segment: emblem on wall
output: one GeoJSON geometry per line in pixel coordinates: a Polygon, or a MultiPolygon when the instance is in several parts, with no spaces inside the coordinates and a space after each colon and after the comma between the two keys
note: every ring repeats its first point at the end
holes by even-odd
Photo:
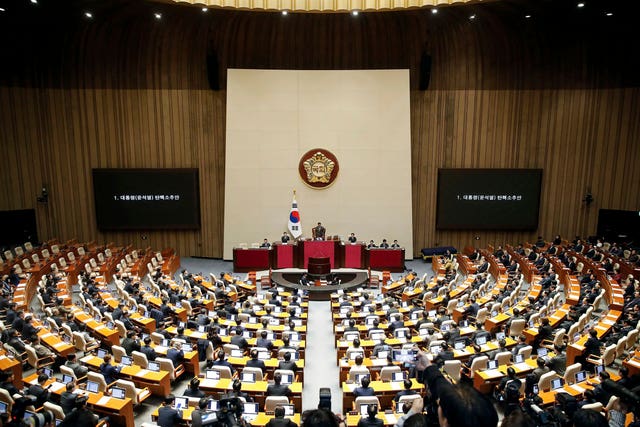
{"type": "Polygon", "coordinates": [[[300,176],[305,183],[313,188],[320,189],[330,186],[336,180],[339,170],[339,166],[338,161],[335,155],[327,150],[323,149],[313,149],[304,154],[300,160],[299,165],[299,172],[300,176]]]}

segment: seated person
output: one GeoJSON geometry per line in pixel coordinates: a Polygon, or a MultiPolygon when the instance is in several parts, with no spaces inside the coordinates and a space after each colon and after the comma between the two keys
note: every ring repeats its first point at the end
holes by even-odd
{"type": "Polygon", "coordinates": [[[371,387],[370,386],[370,378],[367,374],[367,376],[363,377],[361,381],[361,386],[354,389],[353,392],[355,398],[362,396],[375,396],[375,392],[373,388],[371,387]]]}
{"type": "Polygon", "coordinates": [[[274,373],[274,384],[268,385],[266,395],[269,396],[285,396],[290,397],[292,393],[288,385],[284,384],[285,385],[281,384],[282,376],[280,372],[274,373]]]}
{"type": "Polygon", "coordinates": [[[356,427],[383,427],[384,423],[383,420],[377,417],[378,410],[377,405],[373,404],[369,404],[367,407],[367,417],[361,417],[356,427]]]}
{"type": "Polygon", "coordinates": [[[196,377],[194,377],[190,382],[188,388],[184,391],[183,395],[188,397],[199,398],[206,396],[205,392],[203,391],[199,388],[200,384],[200,380],[196,377]]]}
{"type": "Polygon", "coordinates": [[[294,422],[289,419],[284,417],[285,411],[282,406],[277,406],[274,411],[274,418],[271,418],[267,423],[265,427],[298,427],[298,425],[294,422]]]}

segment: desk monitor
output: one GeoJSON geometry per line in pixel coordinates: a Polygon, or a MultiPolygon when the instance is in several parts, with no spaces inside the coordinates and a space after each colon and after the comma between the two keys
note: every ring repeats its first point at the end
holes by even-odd
{"type": "Polygon", "coordinates": [[[447,331],[451,329],[451,324],[449,323],[444,323],[446,324],[442,324],[440,329],[441,329],[442,332],[447,331]]]}
{"type": "Polygon", "coordinates": [[[87,381],[86,386],[86,391],[94,393],[98,393],[99,391],[99,385],[97,382],[91,381],[87,381]]]}
{"type": "Polygon", "coordinates": [[[377,357],[379,359],[386,359],[388,357],[389,353],[389,351],[387,350],[383,350],[378,352],[377,357]]]}
{"type": "Polygon", "coordinates": [[[251,372],[247,373],[248,372],[242,372],[241,377],[241,381],[244,382],[251,383],[255,383],[256,381],[256,374],[251,372]]]}
{"type": "Polygon", "coordinates": [[[377,317],[367,317],[365,320],[365,325],[369,327],[373,326],[374,323],[377,319],[377,317]]]}
{"type": "Polygon", "coordinates": [[[349,332],[345,334],[344,335],[344,340],[349,341],[351,342],[357,338],[359,338],[359,334],[357,332],[351,333],[353,332],[349,332]]]}
{"type": "Polygon", "coordinates": [[[583,370],[578,372],[575,374],[575,382],[578,383],[585,381],[587,379],[588,375],[587,371],[583,370]]]}
{"type": "Polygon", "coordinates": [[[185,322],[181,321],[178,323],[178,327],[186,328],[187,326],[185,322]]]}
{"type": "Polygon", "coordinates": [[[533,384],[532,390],[533,394],[537,395],[539,392],[539,388],[538,384],[533,384]]]}
{"type": "Polygon", "coordinates": [[[341,323],[342,325],[343,326],[348,327],[349,325],[350,319],[346,318],[347,319],[343,319],[341,323]]]}
{"type": "Polygon", "coordinates": [[[165,338],[164,340],[163,338],[161,343],[163,347],[170,347],[170,340],[165,338]]]}
{"type": "Polygon", "coordinates": [[[282,313],[282,308],[279,306],[274,306],[273,308],[273,312],[276,313],[282,313]]]}
{"type": "Polygon", "coordinates": [[[271,325],[276,326],[280,324],[279,319],[277,318],[270,318],[269,321],[269,325],[271,325]]]}
{"type": "Polygon", "coordinates": [[[351,306],[341,306],[339,311],[341,315],[342,314],[346,314],[350,312],[352,308],[351,306]]]}
{"type": "Polygon", "coordinates": [[[400,382],[404,381],[405,377],[405,372],[404,372],[400,371],[402,372],[393,372],[392,375],[391,381],[396,382],[400,382]]]}
{"type": "Polygon", "coordinates": [[[131,366],[133,362],[132,363],[132,358],[128,356],[122,356],[121,359],[121,364],[125,366],[131,366]]]}
{"type": "MultiPolygon", "coordinates": [[[[300,341],[300,334],[297,332],[289,332],[288,336],[289,336],[290,341],[300,341]]],[[[274,333],[270,331],[267,334],[267,338],[273,340],[275,337],[274,333]]]]}
{"type": "Polygon", "coordinates": [[[213,318],[217,313],[215,311],[211,310],[209,310],[208,313],[208,317],[213,318]]]}
{"type": "Polygon", "coordinates": [[[206,412],[201,415],[201,423],[203,427],[207,426],[211,426],[215,424],[217,424],[217,413],[218,412],[215,411],[211,412],[206,412]]]}
{"type": "Polygon", "coordinates": [[[259,403],[257,402],[245,402],[244,405],[244,409],[243,413],[246,415],[257,415],[259,411],[259,403]]]}
{"type": "Polygon", "coordinates": [[[430,310],[428,313],[428,317],[433,318],[435,318],[437,313],[437,311],[435,310],[430,310]]]}
{"type": "Polygon", "coordinates": [[[289,351],[288,351],[291,355],[291,361],[298,361],[299,359],[299,355],[297,351],[293,350],[289,351]]]}
{"type": "Polygon", "coordinates": [[[113,330],[117,329],[116,328],[114,322],[110,321],[108,321],[106,325],[107,328],[113,330]]]}
{"type": "Polygon", "coordinates": [[[410,318],[412,320],[418,320],[421,316],[419,311],[413,311],[412,313],[411,311],[410,318]]]}
{"type": "Polygon", "coordinates": [[[486,344],[487,340],[486,336],[480,336],[475,339],[477,345],[481,346],[485,344],[486,344]]]}
{"type": "Polygon", "coordinates": [[[354,360],[359,356],[365,357],[364,356],[364,352],[357,351],[353,351],[349,353],[349,356],[350,360],[354,360]]]}
{"type": "Polygon", "coordinates": [[[506,334],[503,332],[498,332],[495,334],[496,340],[506,339],[506,334]]]}
{"type": "Polygon", "coordinates": [[[219,380],[220,378],[220,372],[217,370],[210,369],[206,370],[206,379],[211,380],[219,380]]]}
{"type": "Polygon", "coordinates": [[[251,315],[248,319],[247,323],[252,324],[256,324],[258,323],[258,319],[256,317],[252,316],[251,315]]]}
{"type": "Polygon", "coordinates": [[[198,332],[205,333],[208,331],[209,327],[208,325],[198,325],[198,332]]]}
{"type": "Polygon", "coordinates": [[[192,344],[184,343],[183,343],[181,347],[182,351],[185,352],[191,352],[193,349],[191,345],[192,344]]]}
{"type": "Polygon", "coordinates": [[[303,325],[303,323],[302,319],[293,319],[292,321],[294,325],[294,326],[299,327],[303,325]]]}
{"type": "Polygon", "coordinates": [[[408,402],[402,401],[404,402],[397,402],[396,405],[396,413],[399,414],[404,414],[404,405],[407,404],[412,405],[412,402],[408,402]]]}
{"type": "Polygon", "coordinates": [[[153,361],[149,361],[147,366],[148,370],[152,371],[153,372],[159,372],[160,370],[160,366],[158,362],[153,361]]]}
{"type": "Polygon", "coordinates": [[[465,302],[461,300],[459,302],[458,300],[457,307],[459,308],[463,307],[465,304],[465,302]]]}
{"type": "Polygon", "coordinates": [[[396,362],[413,363],[418,352],[417,350],[409,349],[392,349],[392,359],[396,362]]]}
{"type": "Polygon", "coordinates": [[[294,416],[295,412],[295,408],[294,405],[290,404],[285,404],[287,405],[280,405],[284,408],[285,412],[285,417],[290,417],[294,416]]]}
{"type": "Polygon", "coordinates": [[[430,352],[433,356],[437,356],[442,349],[443,348],[439,345],[434,345],[436,346],[431,346],[429,350],[430,350],[430,352]]]}
{"type": "MultiPolygon", "coordinates": [[[[110,392],[111,390],[111,397],[117,398],[120,399],[124,399],[126,396],[125,389],[123,388],[117,387],[113,386],[115,387],[111,387],[110,392]]],[[[176,398],[176,402],[177,400],[179,398],[176,398]]]]}
{"type": "Polygon", "coordinates": [[[221,327],[219,330],[218,335],[221,336],[228,336],[228,330],[225,328],[221,327]]]}
{"type": "Polygon", "coordinates": [[[487,369],[497,369],[498,367],[498,361],[496,360],[489,360],[487,365],[487,369]]]}
{"type": "Polygon", "coordinates": [[[188,406],[188,397],[176,397],[174,403],[174,408],[177,409],[186,409],[188,406]]]}
{"type": "Polygon", "coordinates": [[[213,411],[218,411],[219,409],[219,401],[214,399],[210,399],[208,403],[207,409],[213,411]]]}
{"type": "Polygon", "coordinates": [[[292,374],[282,374],[281,377],[281,384],[291,385],[292,384],[294,379],[292,374]]]}
{"type": "Polygon", "coordinates": [[[253,334],[252,331],[248,330],[244,330],[242,334],[243,337],[246,338],[253,338],[253,334]]]}
{"type": "Polygon", "coordinates": [[[467,327],[469,326],[469,322],[466,320],[462,320],[461,322],[460,320],[459,326],[465,328],[463,327],[467,327]]]}
{"type": "Polygon", "coordinates": [[[70,382],[74,381],[74,380],[73,376],[65,374],[63,374],[62,377],[62,383],[65,384],[69,383],[70,382]]]}
{"type": "Polygon", "coordinates": [[[555,390],[563,387],[564,382],[563,378],[556,378],[551,381],[551,390],[555,390]]]}
{"type": "Polygon", "coordinates": [[[369,374],[363,373],[361,374],[356,374],[355,377],[355,383],[359,385],[362,385],[362,379],[366,378],[364,377],[369,377],[369,374]]]}
{"type": "Polygon", "coordinates": [[[378,332],[371,334],[371,340],[376,340],[383,341],[385,338],[385,334],[382,332],[378,332]]]}
{"type": "Polygon", "coordinates": [[[466,340],[456,340],[454,343],[454,349],[457,350],[464,350],[466,346],[466,340]]]}
{"type": "Polygon", "coordinates": [[[242,358],[244,355],[243,350],[239,349],[232,349],[229,356],[237,358],[242,358]]]}
{"type": "Polygon", "coordinates": [[[143,317],[148,318],[150,318],[150,312],[148,311],[144,311],[143,316],[143,317]]]}
{"type": "MultiPolygon", "coordinates": [[[[179,309],[182,308],[182,303],[180,302],[176,302],[175,305],[175,307],[179,309]]],[[[181,323],[183,323],[182,321],[181,323]]]]}
{"type": "Polygon", "coordinates": [[[409,302],[405,300],[405,301],[402,302],[401,307],[406,308],[409,306],[409,302]]]}
{"type": "Polygon", "coordinates": [[[145,342],[144,341],[145,339],[150,337],[150,335],[146,333],[142,333],[141,337],[141,341],[145,342]]]}
{"type": "Polygon", "coordinates": [[[101,322],[102,320],[101,316],[97,315],[96,316],[95,314],[94,319],[97,322],[101,322]]]}
{"type": "Polygon", "coordinates": [[[258,359],[261,360],[267,360],[271,358],[271,356],[270,352],[266,351],[259,351],[258,354],[258,359]]]}
{"type": "Polygon", "coordinates": [[[595,365],[594,370],[594,372],[595,376],[599,376],[600,373],[604,371],[604,366],[602,365],[595,365]]]}
{"type": "Polygon", "coordinates": [[[7,403],[3,402],[0,402],[0,413],[7,413],[7,409],[8,407],[7,403]]]}
{"type": "Polygon", "coordinates": [[[394,334],[396,338],[407,338],[406,333],[408,331],[401,329],[394,331],[394,334]]]}
{"type": "Polygon", "coordinates": [[[573,338],[573,342],[576,342],[580,340],[581,334],[579,333],[575,333],[577,334],[574,334],[573,338]]]}
{"type": "Polygon", "coordinates": [[[547,356],[548,352],[548,349],[544,347],[539,347],[537,350],[537,356],[539,357],[543,357],[547,356]]]}
{"type": "Polygon", "coordinates": [[[491,313],[491,317],[495,317],[499,315],[497,314],[499,314],[497,310],[493,310],[491,313]]]}
{"type": "Polygon", "coordinates": [[[63,335],[63,341],[68,344],[71,343],[71,337],[67,335],[63,335]]]}
{"type": "Polygon", "coordinates": [[[234,321],[236,320],[236,316],[234,314],[228,313],[226,317],[226,319],[230,321],[234,321]]]}
{"type": "Polygon", "coordinates": [[[362,402],[359,406],[359,413],[361,417],[368,417],[368,408],[369,404],[363,403],[362,402]]]}
{"type": "Polygon", "coordinates": [[[52,378],[54,377],[54,373],[52,369],[46,367],[42,369],[42,372],[50,378],[52,378]]]}
{"type": "Polygon", "coordinates": [[[529,322],[529,326],[530,328],[534,328],[535,327],[535,323],[534,320],[530,320],[529,322]]]}
{"type": "Polygon", "coordinates": [[[522,354],[518,354],[514,356],[514,363],[523,363],[524,361],[524,355],[522,354]]]}

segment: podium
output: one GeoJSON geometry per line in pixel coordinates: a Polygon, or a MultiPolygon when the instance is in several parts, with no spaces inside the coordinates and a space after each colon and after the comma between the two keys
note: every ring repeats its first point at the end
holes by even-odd
{"type": "Polygon", "coordinates": [[[287,268],[291,268],[295,267],[294,254],[296,250],[296,244],[290,244],[274,243],[273,247],[274,257],[272,263],[273,268],[278,269],[287,268]]]}
{"type": "Polygon", "coordinates": [[[311,240],[307,240],[299,244],[302,248],[302,254],[301,258],[302,262],[302,268],[307,269],[309,260],[310,257],[319,258],[329,257],[331,269],[336,268],[336,261],[337,247],[340,242],[336,240],[323,241],[311,240]]]}
{"type": "Polygon", "coordinates": [[[343,251],[343,259],[342,266],[345,268],[355,268],[359,269],[363,268],[364,264],[364,244],[358,242],[354,244],[349,243],[345,243],[342,247],[343,251]]]}

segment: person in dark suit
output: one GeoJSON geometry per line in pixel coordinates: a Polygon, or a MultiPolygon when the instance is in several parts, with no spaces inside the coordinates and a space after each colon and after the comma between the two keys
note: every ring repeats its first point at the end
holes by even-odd
{"type": "Polygon", "coordinates": [[[153,348],[151,346],[151,338],[147,336],[144,340],[144,344],[145,345],[140,348],[140,352],[141,352],[146,355],[148,361],[155,361],[157,354],[153,348]]]}
{"type": "Polygon", "coordinates": [[[262,370],[263,374],[267,373],[266,372],[266,367],[264,361],[258,359],[258,350],[254,348],[254,349],[251,350],[250,354],[250,358],[246,363],[246,367],[259,368],[262,370]]]}
{"type": "Polygon", "coordinates": [[[141,347],[136,335],[135,331],[129,330],[128,329],[126,337],[123,340],[121,345],[126,351],[127,355],[131,356],[133,351],[140,351],[141,347]]]}
{"type": "Polygon", "coordinates": [[[373,404],[369,404],[367,407],[367,417],[361,417],[356,427],[382,427],[384,424],[383,420],[377,417],[378,410],[377,405],[373,404]]]}
{"type": "Polygon", "coordinates": [[[202,427],[202,416],[208,412],[207,407],[209,402],[209,398],[203,397],[198,401],[198,407],[192,412],[191,417],[191,427],[202,427]]]}
{"type": "Polygon", "coordinates": [[[290,238],[287,232],[283,232],[283,234],[281,238],[281,242],[286,244],[287,243],[290,241],[290,238]]]}
{"type": "Polygon", "coordinates": [[[260,246],[260,248],[267,248],[267,249],[271,247],[271,245],[268,240],[269,239],[265,238],[260,246]]]}
{"type": "Polygon", "coordinates": [[[72,369],[74,373],[77,378],[81,378],[86,376],[88,372],[88,368],[85,366],[77,362],[76,355],[75,353],[71,353],[67,356],[67,360],[64,365],[72,369]]]}
{"type": "Polygon", "coordinates": [[[121,369],[110,364],[112,355],[108,354],[104,356],[104,361],[99,368],[100,372],[104,377],[107,384],[113,383],[116,379],[116,377],[121,369]]]}
{"type": "Polygon", "coordinates": [[[242,332],[243,332],[242,327],[236,327],[235,331],[235,335],[231,337],[230,343],[235,345],[237,346],[242,350],[246,350],[249,346],[247,340],[243,337],[242,332]]]}
{"type": "Polygon", "coordinates": [[[189,386],[184,392],[184,396],[186,396],[196,398],[201,398],[205,396],[206,395],[204,391],[203,391],[199,388],[200,384],[200,380],[196,377],[195,377],[190,381],[189,386]]]}
{"type": "Polygon", "coordinates": [[[363,378],[362,377],[361,385],[360,387],[356,387],[353,391],[354,397],[355,398],[362,396],[375,396],[375,392],[373,388],[371,387],[370,386],[370,378],[368,375],[363,378]]]}
{"type": "Polygon", "coordinates": [[[412,381],[409,379],[405,379],[403,382],[404,389],[395,394],[394,401],[397,403],[402,396],[417,394],[417,393],[412,390],[411,389],[412,385],[412,381]]]}
{"type": "Polygon", "coordinates": [[[389,248],[389,245],[386,239],[383,239],[379,247],[385,249],[389,248]]]}
{"type": "Polygon", "coordinates": [[[24,324],[21,333],[24,338],[28,339],[36,334],[37,337],[37,333],[39,329],[33,326],[32,321],[33,320],[32,316],[26,316],[24,320],[24,324]]]}
{"type": "Polygon", "coordinates": [[[349,237],[348,238],[349,243],[354,244],[357,242],[357,236],[356,238],[355,233],[351,233],[349,237]]]}
{"type": "Polygon", "coordinates": [[[65,386],[65,391],[61,394],[60,399],[60,405],[65,415],[69,414],[75,407],[76,399],[79,396],[73,392],[76,386],[75,381],[69,381],[65,386]]]}
{"type": "Polygon", "coordinates": [[[45,384],[49,378],[46,374],[43,373],[38,375],[37,384],[31,385],[28,389],[28,393],[36,398],[36,402],[34,404],[35,407],[39,407],[43,406],[44,402],[48,401],[50,397],[49,387],[45,388],[45,384]]]}
{"type": "Polygon", "coordinates": [[[278,369],[286,370],[290,370],[294,372],[294,373],[297,371],[298,367],[296,363],[296,362],[291,360],[291,352],[286,351],[288,352],[284,352],[283,356],[283,360],[278,363],[278,369]]]}
{"type": "Polygon", "coordinates": [[[234,374],[235,370],[231,363],[226,360],[225,358],[225,354],[224,350],[219,350],[216,355],[216,359],[213,363],[213,366],[224,366],[229,367],[230,370],[232,375],[234,374]]]}
{"type": "Polygon", "coordinates": [[[184,353],[180,347],[182,345],[178,342],[174,342],[172,347],[168,349],[167,354],[167,358],[171,360],[173,362],[174,368],[175,368],[184,361],[184,353]]]}
{"type": "Polygon", "coordinates": [[[158,410],[158,417],[156,423],[161,427],[173,427],[181,423],[182,419],[182,412],[173,408],[172,406],[175,399],[173,395],[169,395],[169,396],[165,398],[163,405],[158,410]]]}
{"type": "Polygon", "coordinates": [[[284,396],[291,397],[291,391],[288,385],[281,384],[282,376],[278,371],[274,375],[274,384],[268,385],[267,390],[267,396],[284,396]]]}
{"type": "Polygon", "coordinates": [[[261,347],[269,349],[267,350],[272,350],[273,348],[273,341],[267,338],[268,334],[267,330],[262,330],[260,334],[260,339],[259,337],[256,341],[256,347],[261,347]]]}
{"type": "Polygon", "coordinates": [[[289,419],[284,417],[285,411],[283,407],[279,406],[274,409],[274,418],[269,420],[265,427],[298,427],[298,425],[294,422],[289,419]]]}
{"type": "Polygon", "coordinates": [[[318,222],[316,228],[315,226],[312,230],[313,238],[316,240],[323,240],[325,239],[326,229],[322,226],[321,222],[318,222]]]}
{"type": "Polygon", "coordinates": [[[434,358],[433,363],[441,369],[444,365],[445,361],[450,360],[454,360],[454,354],[446,341],[441,344],[441,349],[437,356],[434,358]]]}

